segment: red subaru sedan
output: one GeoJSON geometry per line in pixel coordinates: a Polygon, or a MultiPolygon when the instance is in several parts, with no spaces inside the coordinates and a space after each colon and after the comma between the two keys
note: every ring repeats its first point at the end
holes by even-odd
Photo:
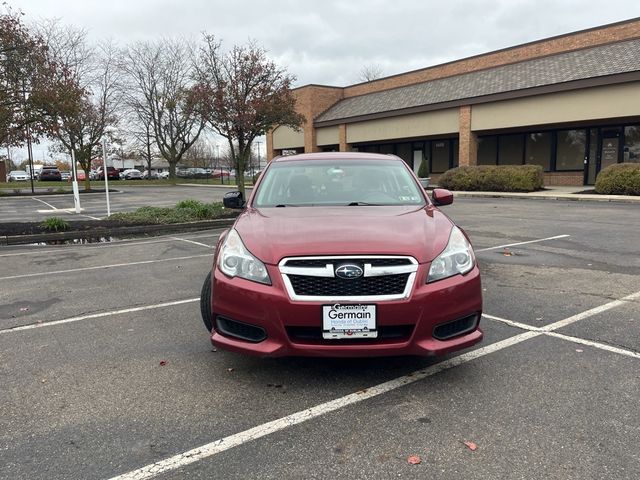
{"type": "Polygon", "coordinates": [[[482,309],[481,277],[472,247],[465,233],[436,207],[452,203],[452,192],[436,188],[430,199],[407,164],[397,156],[354,152],[305,154],[275,158],[266,168],[245,204],[240,192],[229,192],[224,198],[226,208],[244,208],[233,226],[219,238],[211,273],[206,277],[201,294],[201,314],[215,346],[236,352],[268,357],[287,356],[320,356],[343,357],[403,355],[441,355],[474,345],[483,338],[479,325],[482,309]]]}

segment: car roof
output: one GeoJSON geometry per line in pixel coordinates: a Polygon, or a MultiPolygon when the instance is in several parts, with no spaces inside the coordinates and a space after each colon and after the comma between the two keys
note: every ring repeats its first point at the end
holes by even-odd
{"type": "Polygon", "coordinates": [[[339,160],[356,160],[360,159],[365,160],[392,160],[403,161],[398,157],[391,154],[384,154],[364,152],[317,152],[313,153],[308,153],[276,157],[271,161],[279,163],[288,161],[321,160],[334,161],[339,160]]]}

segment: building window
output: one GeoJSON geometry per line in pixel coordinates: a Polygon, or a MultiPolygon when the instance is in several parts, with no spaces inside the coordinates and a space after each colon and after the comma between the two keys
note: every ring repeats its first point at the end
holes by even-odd
{"type": "Polygon", "coordinates": [[[436,173],[442,173],[449,169],[450,155],[450,142],[447,138],[446,140],[436,140],[431,142],[432,146],[432,155],[431,172],[436,173]]]}
{"type": "Polygon", "coordinates": [[[538,133],[530,133],[526,135],[526,141],[525,164],[538,165],[542,166],[545,171],[551,171],[551,132],[540,132],[538,133]]]}
{"type": "Polygon", "coordinates": [[[382,144],[379,149],[379,153],[384,154],[394,154],[394,144],[382,144]]]}
{"type": "Polygon", "coordinates": [[[478,137],[478,152],[477,157],[478,161],[478,165],[496,165],[497,155],[497,136],[486,136],[484,137],[478,137]]]}
{"type": "Polygon", "coordinates": [[[625,162],[640,163],[640,128],[639,124],[634,126],[629,126],[625,127],[625,142],[623,154],[623,161],[625,162]]]}
{"type": "Polygon", "coordinates": [[[556,170],[560,171],[573,170],[582,170],[585,155],[586,145],[586,130],[562,130],[557,132],[556,165],[556,170]]]}
{"type": "Polygon", "coordinates": [[[523,163],[524,145],[524,138],[522,134],[516,134],[514,135],[503,135],[499,136],[498,145],[498,164],[503,165],[520,165],[523,163]]]}
{"type": "Polygon", "coordinates": [[[412,143],[401,143],[396,145],[396,155],[404,160],[408,165],[412,165],[412,143]]]}

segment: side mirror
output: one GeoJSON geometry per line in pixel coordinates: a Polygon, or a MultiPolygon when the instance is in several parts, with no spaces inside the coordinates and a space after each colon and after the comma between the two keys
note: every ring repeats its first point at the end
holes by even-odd
{"type": "Polygon", "coordinates": [[[432,198],[435,205],[439,206],[448,205],[453,203],[453,193],[446,189],[435,188],[432,193],[432,198]]]}
{"type": "Polygon", "coordinates": [[[244,207],[244,201],[242,193],[239,191],[233,191],[225,194],[223,198],[223,204],[225,208],[236,209],[240,209],[244,207]]]}

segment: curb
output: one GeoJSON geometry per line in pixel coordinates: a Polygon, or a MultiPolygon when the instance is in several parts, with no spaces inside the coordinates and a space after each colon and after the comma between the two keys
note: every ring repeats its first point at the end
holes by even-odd
{"type": "Polygon", "coordinates": [[[61,241],[75,239],[97,238],[102,237],[130,235],[136,235],[148,233],[155,233],[172,232],[205,230],[213,228],[222,228],[230,226],[235,222],[235,218],[228,218],[186,223],[159,225],[145,225],[124,227],[104,228],[97,228],[90,231],[71,231],[43,234],[26,235],[4,236],[0,236],[0,245],[16,245],[27,244],[51,241],[61,241]]]}
{"type": "Polygon", "coordinates": [[[573,201],[592,202],[610,202],[627,203],[631,204],[636,203],[640,203],[640,197],[606,195],[600,196],[589,196],[578,194],[550,194],[546,195],[536,194],[510,194],[495,192],[481,192],[453,191],[454,196],[460,198],[501,198],[539,200],[573,201]]]}

